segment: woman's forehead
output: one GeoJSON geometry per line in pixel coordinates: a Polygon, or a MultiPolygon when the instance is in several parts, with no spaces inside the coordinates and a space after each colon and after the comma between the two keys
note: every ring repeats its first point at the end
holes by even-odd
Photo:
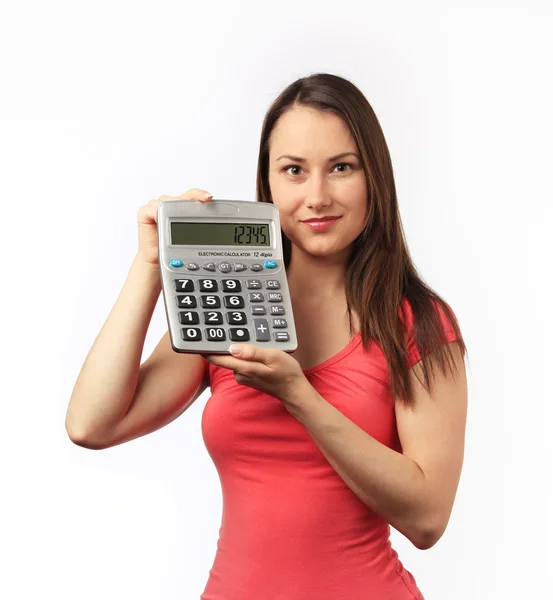
{"type": "Polygon", "coordinates": [[[272,132],[269,145],[271,154],[291,154],[304,157],[307,152],[311,154],[316,151],[322,151],[330,156],[347,151],[356,151],[356,146],[347,125],[340,117],[332,113],[307,107],[294,107],[279,118],[272,132]]]}

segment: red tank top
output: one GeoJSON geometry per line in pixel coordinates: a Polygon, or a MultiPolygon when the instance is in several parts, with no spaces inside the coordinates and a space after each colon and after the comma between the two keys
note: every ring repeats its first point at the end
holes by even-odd
{"type": "MultiPolygon", "coordinates": [[[[404,568],[389,540],[390,526],[386,521],[361,502],[333,469],[302,424],[289,413],[278,399],[236,382],[233,372],[204,361],[210,377],[211,395],[204,408],[201,424],[204,442],[217,470],[222,487],[223,513],[215,557],[201,600],[424,600],[412,574],[404,568]]],[[[305,370],[304,374],[321,396],[376,439],[390,448],[402,451],[397,431],[386,360],[376,341],[365,352],[359,332],[339,353],[320,364],[305,370]]],[[[409,339],[409,367],[421,358],[413,342],[412,314],[406,302],[409,339]]],[[[448,341],[455,340],[454,333],[440,310],[448,341]]]]}

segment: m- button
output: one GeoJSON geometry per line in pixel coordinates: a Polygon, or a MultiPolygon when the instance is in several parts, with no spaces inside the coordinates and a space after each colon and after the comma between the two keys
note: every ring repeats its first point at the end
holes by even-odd
{"type": "Polygon", "coordinates": [[[268,323],[267,319],[253,319],[256,341],[270,341],[270,335],[268,323]]]}

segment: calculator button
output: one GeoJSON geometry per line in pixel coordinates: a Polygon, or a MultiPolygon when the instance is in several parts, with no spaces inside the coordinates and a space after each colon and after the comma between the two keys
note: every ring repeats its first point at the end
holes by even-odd
{"type": "Polygon", "coordinates": [[[196,263],[189,263],[186,265],[186,269],[191,271],[195,271],[199,269],[199,265],[196,263]]]}
{"type": "Polygon", "coordinates": [[[273,328],[287,328],[287,324],[286,319],[280,318],[276,319],[273,319],[273,320],[272,324],[273,328]]]}
{"type": "Polygon", "coordinates": [[[247,320],[245,312],[227,312],[227,320],[229,324],[234,325],[247,325],[247,320]]]}
{"type": "Polygon", "coordinates": [[[209,341],[225,341],[226,339],[225,330],[222,328],[208,328],[204,331],[206,331],[206,339],[209,341]]]}
{"type": "Polygon", "coordinates": [[[214,262],[210,262],[212,263],[207,263],[203,265],[203,269],[210,271],[216,271],[216,266],[214,262]]]}
{"type": "Polygon", "coordinates": [[[221,305],[220,298],[217,296],[213,295],[209,295],[207,296],[202,296],[200,297],[201,301],[201,304],[202,308],[219,308],[221,305]]]}
{"type": "Polygon", "coordinates": [[[221,262],[220,264],[219,262],[218,269],[222,272],[230,272],[232,269],[230,263],[226,262],[221,262]]]}
{"type": "Polygon", "coordinates": [[[250,302],[262,302],[264,301],[264,297],[262,293],[256,292],[251,292],[248,297],[250,302]]]}
{"type": "Polygon", "coordinates": [[[223,324],[223,320],[222,313],[215,311],[203,312],[204,318],[204,323],[207,325],[216,325],[223,324]]]}
{"type": "Polygon", "coordinates": [[[269,269],[273,269],[277,267],[277,265],[276,261],[272,260],[266,260],[263,265],[264,267],[269,269]]]}
{"type": "Polygon", "coordinates": [[[261,264],[257,263],[253,264],[251,264],[249,268],[250,268],[251,271],[261,271],[263,270],[263,266],[261,264]]]}
{"type": "Polygon", "coordinates": [[[274,332],[273,337],[274,335],[274,340],[278,342],[288,342],[289,340],[289,334],[286,332],[274,332]]]}
{"type": "Polygon", "coordinates": [[[234,271],[236,272],[243,271],[247,269],[247,267],[245,264],[241,263],[234,263],[234,271]]]}
{"type": "Polygon", "coordinates": [[[259,280],[247,280],[246,283],[246,288],[249,289],[261,289],[261,281],[259,280]]]}
{"type": "Polygon", "coordinates": [[[199,291],[202,292],[217,292],[218,290],[218,285],[216,280],[212,279],[200,279],[199,282],[199,291]]]}
{"type": "Polygon", "coordinates": [[[282,294],[280,293],[275,292],[273,293],[269,293],[268,296],[268,301],[271,302],[281,302],[283,301],[282,294]]]}
{"type": "Polygon", "coordinates": [[[189,279],[175,279],[174,282],[175,291],[180,292],[194,292],[194,284],[193,280],[189,279]]]}
{"type": "Polygon", "coordinates": [[[180,259],[173,259],[169,261],[169,266],[174,267],[179,267],[183,266],[183,261],[180,259]]]}
{"type": "Polygon", "coordinates": [[[178,314],[179,322],[184,325],[199,324],[199,316],[197,312],[188,311],[186,312],[179,312],[178,314]]]}
{"type": "Polygon", "coordinates": [[[201,341],[202,339],[201,330],[198,328],[181,328],[181,334],[184,341],[201,341]]]}
{"type": "Polygon", "coordinates": [[[231,341],[249,341],[250,338],[248,329],[243,328],[229,328],[229,337],[231,341]]]}
{"type": "Polygon", "coordinates": [[[194,308],[197,306],[197,302],[195,297],[191,295],[188,295],[184,296],[176,296],[177,306],[180,308],[194,308]]]}
{"type": "Polygon", "coordinates": [[[239,296],[224,296],[224,304],[226,308],[236,309],[239,308],[244,308],[244,301],[243,297],[239,296]]]}
{"type": "MultiPolygon", "coordinates": [[[[252,306],[250,307],[251,311],[251,315],[265,315],[266,313],[266,308],[263,306],[252,306]]],[[[277,308],[272,306],[271,308],[277,308]]]]}
{"type": "Polygon", "coordinates": [[[231,293],[242,292],[241,284],[239,280],[231,279],[224,279],[222,282],[223,292],[231,293]]]}
{"type": "Polygon", "coordinates": [[[270,313],[272,315],[281,315],[285,314],[285,310],[283,306],[275,305],[273,305],[269,307],[270,313]]]}
{"type": "Polygon", "coordinates": [[[267,319],[253,319],[255,333],[256,337],[256,341],[270,341],[270,334],[267,319]]]}
{"type": "Polygon", "coordinates": [[[280,282],[277,280],[268,280],[264,283],[266,283],[266,286],[264,286],[268,289],[280,289],[280,282]]]}

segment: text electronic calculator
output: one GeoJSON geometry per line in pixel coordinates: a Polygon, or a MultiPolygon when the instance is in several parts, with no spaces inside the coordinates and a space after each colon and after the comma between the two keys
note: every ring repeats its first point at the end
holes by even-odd
{"type": "Polygon", "coordinates": [[[290,353],[298,348],[291,303],[284,265],[279,215],[278,210],[272,203],[213,199],[205,203],[198,200],[175,200],[161,202],[158,206],[159,261],[163,294],[172,346],[177,353],[229,354],[228,349],[233,342],[243,342],[263,347],[280,349],[290,353]]]}

